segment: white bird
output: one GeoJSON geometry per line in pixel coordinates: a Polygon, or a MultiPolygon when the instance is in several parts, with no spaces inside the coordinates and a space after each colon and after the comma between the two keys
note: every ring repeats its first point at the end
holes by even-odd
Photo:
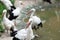
{"type": "Polygon", "coordinates": [[[32,21],[32,28],[34,29],[38,29],[40,25],[42,28],[42,22],[40,18],[36,16],[31,16],[33,17],[30,17],[29,21],[32,21]]]}
{"type": "Polygon", "coordinates": [[[20,7],[16,7],[16,9],[15,9],[11,12],[10,13],[9,20],[12,20],[17,18],[21,16],[21,12],[20,12],[22,8],[23,3],[21,2],[23,1],[19,1],[20,3],[20,7]]]}
{"type": "Polygon", "coordinates": [[[21,10],[18,6],[17,8],[10,12],[9,13],[10,17],[9,15],[9,20],[11,20],[16,19],[20,14],[21,16],[20,12],[21,10]]]}
{"type": "Polygon", "coordinates": [[[9,29],[10,31],[11,27],[12,27],[16,28],[15,27],[14,21],[10,21],[6,16],[7,10],[5,10],[7,9],[3,10],[3,23],[5,27],[6,31],[7,29],[7,34],[9,29]]]}
{"type": "Polygon", "coordinates": [[[30,17],[29,21],[32,21],[32,27],[36,29],[36,26],[38,29],[40,25],[42,28],[42,22],[40,18],[35,15],[34,17],[34,14],[36,10],[37,9],[32,8],[28,13],[29,14],[30,13],[31,14],[30,17]]]}
{"type": "Polygon", "coordinates": [[[31,21],[27,23],[27,27],[23,29],[19,30],[13,39],[13,40],[17,39],[18,40],[30,40],[34,38],[35,36],[33,34],[32,25],[32,21],[31,21]]]}

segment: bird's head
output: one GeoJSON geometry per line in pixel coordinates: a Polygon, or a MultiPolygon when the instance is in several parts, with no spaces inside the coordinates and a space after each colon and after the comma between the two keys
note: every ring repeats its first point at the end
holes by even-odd
{"type": "Polygon", "coordinates": [[[3,16],[8,12],[6,11],[8,10],[4,9],[2,15],[3,16]]]}
{"type": "Polygon", "coordinates": [[[23,1],[19,1],[20,5],[24,5],[23,1]]]}
{"type": "Polygon", "coordinates": [[[37,10],[34,8],[32,8],[31,11],[34,12],[37,10]]]}

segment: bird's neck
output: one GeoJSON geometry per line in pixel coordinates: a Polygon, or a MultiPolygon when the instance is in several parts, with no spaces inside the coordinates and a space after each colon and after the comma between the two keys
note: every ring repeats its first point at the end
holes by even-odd
{"type": "Polygon", "coordinates": [[[6,13],[5,12],[4,17],[6,17],[6,13]]]}
{"type": "Polygon", "coordinates": [[[31,18],[34,14],[34,13],[33,11],[30,16],[31,18]]]}
{"type": "Polygon", "coordinates": [[[30,34],[32,29],[32,24],[30,24],[28,28],[27,27],[28,30],[29,35],[30,34]]]}
{"type": "Polygon", "coordinates": [[[27,36],[27,40],[30,40],[31,39],[31,35],[33,35],[33,31],[31,25],[30,25],[28,29],[27,36]]]}

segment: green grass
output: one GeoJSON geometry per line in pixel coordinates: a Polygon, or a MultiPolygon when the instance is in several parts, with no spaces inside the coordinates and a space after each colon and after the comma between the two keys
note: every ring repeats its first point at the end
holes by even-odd
{"type": "Polygon", "coordinates": [[[1,25],[2,16],[2,12],[4,8],[5,10],[5,5],[4,7],[3,3],[0,3],[0,31],[3,31],[3,29],[1,25]]]}

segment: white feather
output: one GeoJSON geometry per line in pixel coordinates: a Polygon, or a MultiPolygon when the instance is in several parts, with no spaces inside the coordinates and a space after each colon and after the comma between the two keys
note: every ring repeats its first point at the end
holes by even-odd
{"type": "Polygon", "coordinates": [[[8,30],[10,30],[10,29],[12,26],[15,27],[14,22],[9,20],[6,16],[7,10],[3,10],[4,15],[3,18],[3,23],[8,30]]]}
{"type": "Polygon", "coordinates": [[[29,14],[31,14],[29,21],[33,20],[31,21],[33,22],[32,25],[38,25],[41,21],[41,19],[39,17],[35,16],[34,15],[34,14],[36,10],[37,9],[32,8],[31,11],[33,11],[29,14]]]}
{"type": "Polygon", "coordinates": [[[21,9],[18,7],[11,13],[14,13],[14,16],[21,15],[20,13],[21,9]]]}
{"type": "Polygon", "coordinates": [[[27,29],[25,29],[25,28],[18,31],[16,35],[15,36],[15,37],[20,39],[24,39],[28,40],[29,39],[30,40],[34,38],[33,32],[31,26],[32,26],[31,23],[27,29]]]}
{"type": "Polygon", "coordinates": [[[33,20],[32,21],[33,23],[31,24],[36,25],[37,25],[41,22],[42,22],[40,18],[36,16],[31,16],[33,17],[30,17],[29,21],[33,20]]]}
{"type": "Polygon", "coordinates": [[[11,6],[13,6],[11,2],[9,1],[11,0],[2,0],[0,1],[4,3],[3,4],[8,8],[6,9],[11,9],[10,5],[11,6]]]}

